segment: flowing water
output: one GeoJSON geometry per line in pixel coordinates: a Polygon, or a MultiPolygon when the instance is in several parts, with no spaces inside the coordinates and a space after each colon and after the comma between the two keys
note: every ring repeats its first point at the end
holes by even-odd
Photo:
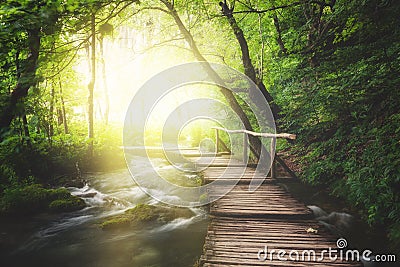
{"type": "MultiPolygon", "coordinates": [[[[128,171],[124,169],[108,173],[94,173],[85,175],[88,185],[82,188],[68,188],[72,194],[83,197],[89,207],[79,211],[61,214],[42,214],[26,221],[1,221],[0,226],[1,239],[0,246],[0,266],[72,266],[76,267],[95,266],[117,267],[122,266],[138,267],[147,266],[192,266],[201,254],[208,221],[206,211],[201,208],[192,209],[194,216],[190,218],[177,218],[171,222],[160,225],[129,229],[103,230],[98,226],[108,216],[121,213],[141,203],[157,205],[162,205],[148,196],[135,184],[128,171]]],[[[164,174],[174,179],[193,179],[193,174],[183,174],[168,166],[161,158],[159,164],[163,170],[164,174]]],[[[175,197],[160,191],[156,192],[158,199],[162,200],[171,197],[175,197]]],[[[138,159],[136,171],[145,172],[147,167],[138,159]]]]}
{"type": "MultiPolygon", "coordinates": [[[[283,182],[279,185],[289,192],[296,198],[307,205],[313,212],[316,220],[338,238],[345,238],[348,244],[346,248],[358,250],[361,256],[363,251],[368,250],[372,251],[372,258],[376,255],[393,255],[397,252],[390,249],[386,229],[382,228],[371,228],[361,217],[361,212],[353,208],[349,208],[349,205],[342,200],[330,195],[325,189],[321,188],[312,187],[303,183],[298,180],[288,182],[283,182]]],[[[395,262],[367,262],[362,260],[365,267],[380,267],[378,266],[393,267],[398,266],[398,260],[395,262]]],[[[395,255],[397,260],[399,255],[395,255]]]]}
{"type": "MultiPolygon", "coordinates": [[[[124,266],[135,267],[153,266],[172,267],[190,267],[200,257],[208,223],[206,210],[199,208],[192,209],[195,215],[190,218],[178,218],[168,223],[138,228],[126,228],[109,231],[102,230],[98,225],[109,216],[118,214],[141,203],[160,205],[160,203],[147,195],[135,184],[128,170],[124,169],[115,172],[86,174],[87,185],[82,188],[68,188],[72,194],[83,197],[89,207],[79,211],[61,214],[42,214],[26,220],[0,221],[0,266],[5,267],[33,266],[116,267],[124,266]]],[[[347,208],[345,204],[321,191],[297,182],[280,184],[298,199],[310,206],[320,222],[339,236],[347,238],[351,247],[361,249],[370,249],[375,252],[388,253],[387,242],[384,231],[373,231],[357,217],[357,213],[347,208]]],[[[190,184],[199,177],[191,173],[183,173],[170,166],[164,159],[156,159],[156,165],[166,178],[177,183],[190,184]]],[[[133,171],[144,176],[150,167],[140,157],[135,160],[133,171]]],[[[160,201],[178,197],[167,191],[158,190],[155,194],[160,201]]],[[[375,266],[396,266],[391,264],[375,266]]]]}

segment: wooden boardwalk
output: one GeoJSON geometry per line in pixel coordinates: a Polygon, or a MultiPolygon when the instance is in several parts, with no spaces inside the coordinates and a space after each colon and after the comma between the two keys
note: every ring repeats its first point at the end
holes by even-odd
{"type": "MultiPolygon", "coordinates": [[[[216,157],[214,162],[203,171],[205,182],[209,183],[217,179],[224,179],[235,178],[238,172],[244,171],[238,184],[227,194],[210,205],[210,221],[204,245],[203,254],[200,259],[200,265],[205,267],[232,266],[363,266],[357,262],[347,262],[340,259],[340,253],[331,253],[333,257],[338,256],[337,260],[330,259],[328,253],[322,250],[337,249],[337,238],[332,235],[314,219],[311,211],[302,203],[298,201],[282,188],[275,184],[275,180],[269,178],[254,192],[248,192],[248,185],[252,178],[259,179],[264,179],[265,175],[258,173],[255,169],[243,166],[238,162],[227,168],[229,156],[216,157]],[[278,255],[278,250],[285,250],[285,256],[278,255]],[[224,173],[224,178],[218,178],[224,173]],[[320,257],[323,252],[325,257],[320,257]],[[279,257],[286,259],[281,261],[279,257]]],[[[214,199],[223,195],[224,184],[211,187],[209,198],[214,199]]]]}

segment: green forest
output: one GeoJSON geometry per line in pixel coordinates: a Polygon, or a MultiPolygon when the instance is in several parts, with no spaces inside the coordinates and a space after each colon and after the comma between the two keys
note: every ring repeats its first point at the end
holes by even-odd
{"type": "MultiPolygon", "coordinates": [[[[200,61],[214,62],[236,69],[249,77],[258,87],[268,102],[274,115],[277,131],[297,134],[297,140],[278,144],[278,152],[284,153],[302,181],[342,200],[373,228],[382,229],[394,254],[400,250],[400,2],[392,0],[276,0],[270,1],[248,0],[213,1],[205,0],[38,0],[3,0],[0,6],[0,220],[20,221],[44,213],[56,214],[80,210],[87,205],[79,196],[71,194],[66,188],[84,186],[84,173],[111,172],[125,166],[122,144],[123,116],[136,88],[155,74],[169,67],[187,62],[200,61]]],[[[245,126],[250,130],[258,130],[251,119],[245,126]]],[[[246,108],[242,106],[243,114],[251,118],[246,108]]]]}

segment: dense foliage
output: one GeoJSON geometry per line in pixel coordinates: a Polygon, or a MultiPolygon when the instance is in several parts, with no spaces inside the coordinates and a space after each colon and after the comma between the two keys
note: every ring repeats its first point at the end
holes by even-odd
{"type": "Polygon", "coordinates": [[[304,169],[303,178],[310,183],[329,186],[334,193],[346,199],[353,205],[362,209],[367,219],[371,224],[392,225],[391,239],[398,242],[400,223],[400,145],[399,139],[400,123],[400,93],[399,89],[400,59],[400,33],[398,29],[400,5],[394,1],[333,1],[331,6],[310,5],[283,11],[281,21],[282,38],[286,45],[287,53],[279,57],[279,63],[274,64],[274,81],[270,86],[286,117],[280,121],[289,131],[297,133],[300,139],[293,151],[297,152],[304,169]]]}
{"type": "MultiPolygon", "coordinates": [[[[85,117],[73,110],[86,105],[85,90],[82,90],[82,76],[73,67],[79,58],[79,54],[87,43],[90,23],[88,15],[115,7],[115,2],[93,1],[15,1],[2,1],[0,8],[1,21],[0,52],[0,146],[0,192],[7,188],[22,186],[36,182],[44,184],[54,184],[57,177],[68,174],[72,177],[76,176],[77,166],[102,165],[106,154],[122,155],[118,152],[119,138],[114,137],[117,129],[96,124],[96,131],[102,133],[95,141],[97,152],[94,158],[87,155],[88,140],[85,127],[85,117]]],[[[104,18],[99,14],[99,20],[104,18]]]]}

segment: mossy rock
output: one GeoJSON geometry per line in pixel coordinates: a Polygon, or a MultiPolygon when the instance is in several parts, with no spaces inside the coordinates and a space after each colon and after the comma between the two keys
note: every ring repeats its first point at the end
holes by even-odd
{"type": "Polygon", "coordinates": [[[111,219],[109,219],[101,224],[101,228],[106,230],[110,229],[121,228],[126,226],[130,226],[131,222],[131,221],[128,217],[122,216],[116,216],[111,219]]]}
{"type": "Polygon", "coordinates": [[[103,222],[100,226],[103,229],[113,229],[123,227],[135,227],[148,222],[157,223],[166,223],[178,218],[189,218],[194,215],[192,211],[186,208],[171,207],[163,206],[157,206],[145,204],[138,204],[137,206],[131,209],[127,210],[122,214],[110,217],[109,219],[103,222]]]}
{"type": "Polygon", "coordinates": [[[86,206],[83,200],[75,196],[72,196],[67,189],[63,188],[53,189],[47,189],[42,187],[44,186],[37,184],[27,186],[9,189],[5,190],[3,196],[0,201],[0,214],[19,216],[30,215],[48,211],[69,211],[81,209],[86,206]]]}
{"type": "Polygon", "coordinates": [[[86,207],[86,205],[84,201],[80,198],[75,196],[70,196],[69,198],[63,199],[59,199],[52,201],[49,205],[49,210],[53,212],[67,212],[79,210],[85,207],[86,207]]]}
{"type": "Polygon", "coordinates": [[[46,189],[48,194],[48,198],[52,200],[68,199],[69,198],[73,197],[70,193],[66,188],[59,188],[55,189],[46,189]]]}

